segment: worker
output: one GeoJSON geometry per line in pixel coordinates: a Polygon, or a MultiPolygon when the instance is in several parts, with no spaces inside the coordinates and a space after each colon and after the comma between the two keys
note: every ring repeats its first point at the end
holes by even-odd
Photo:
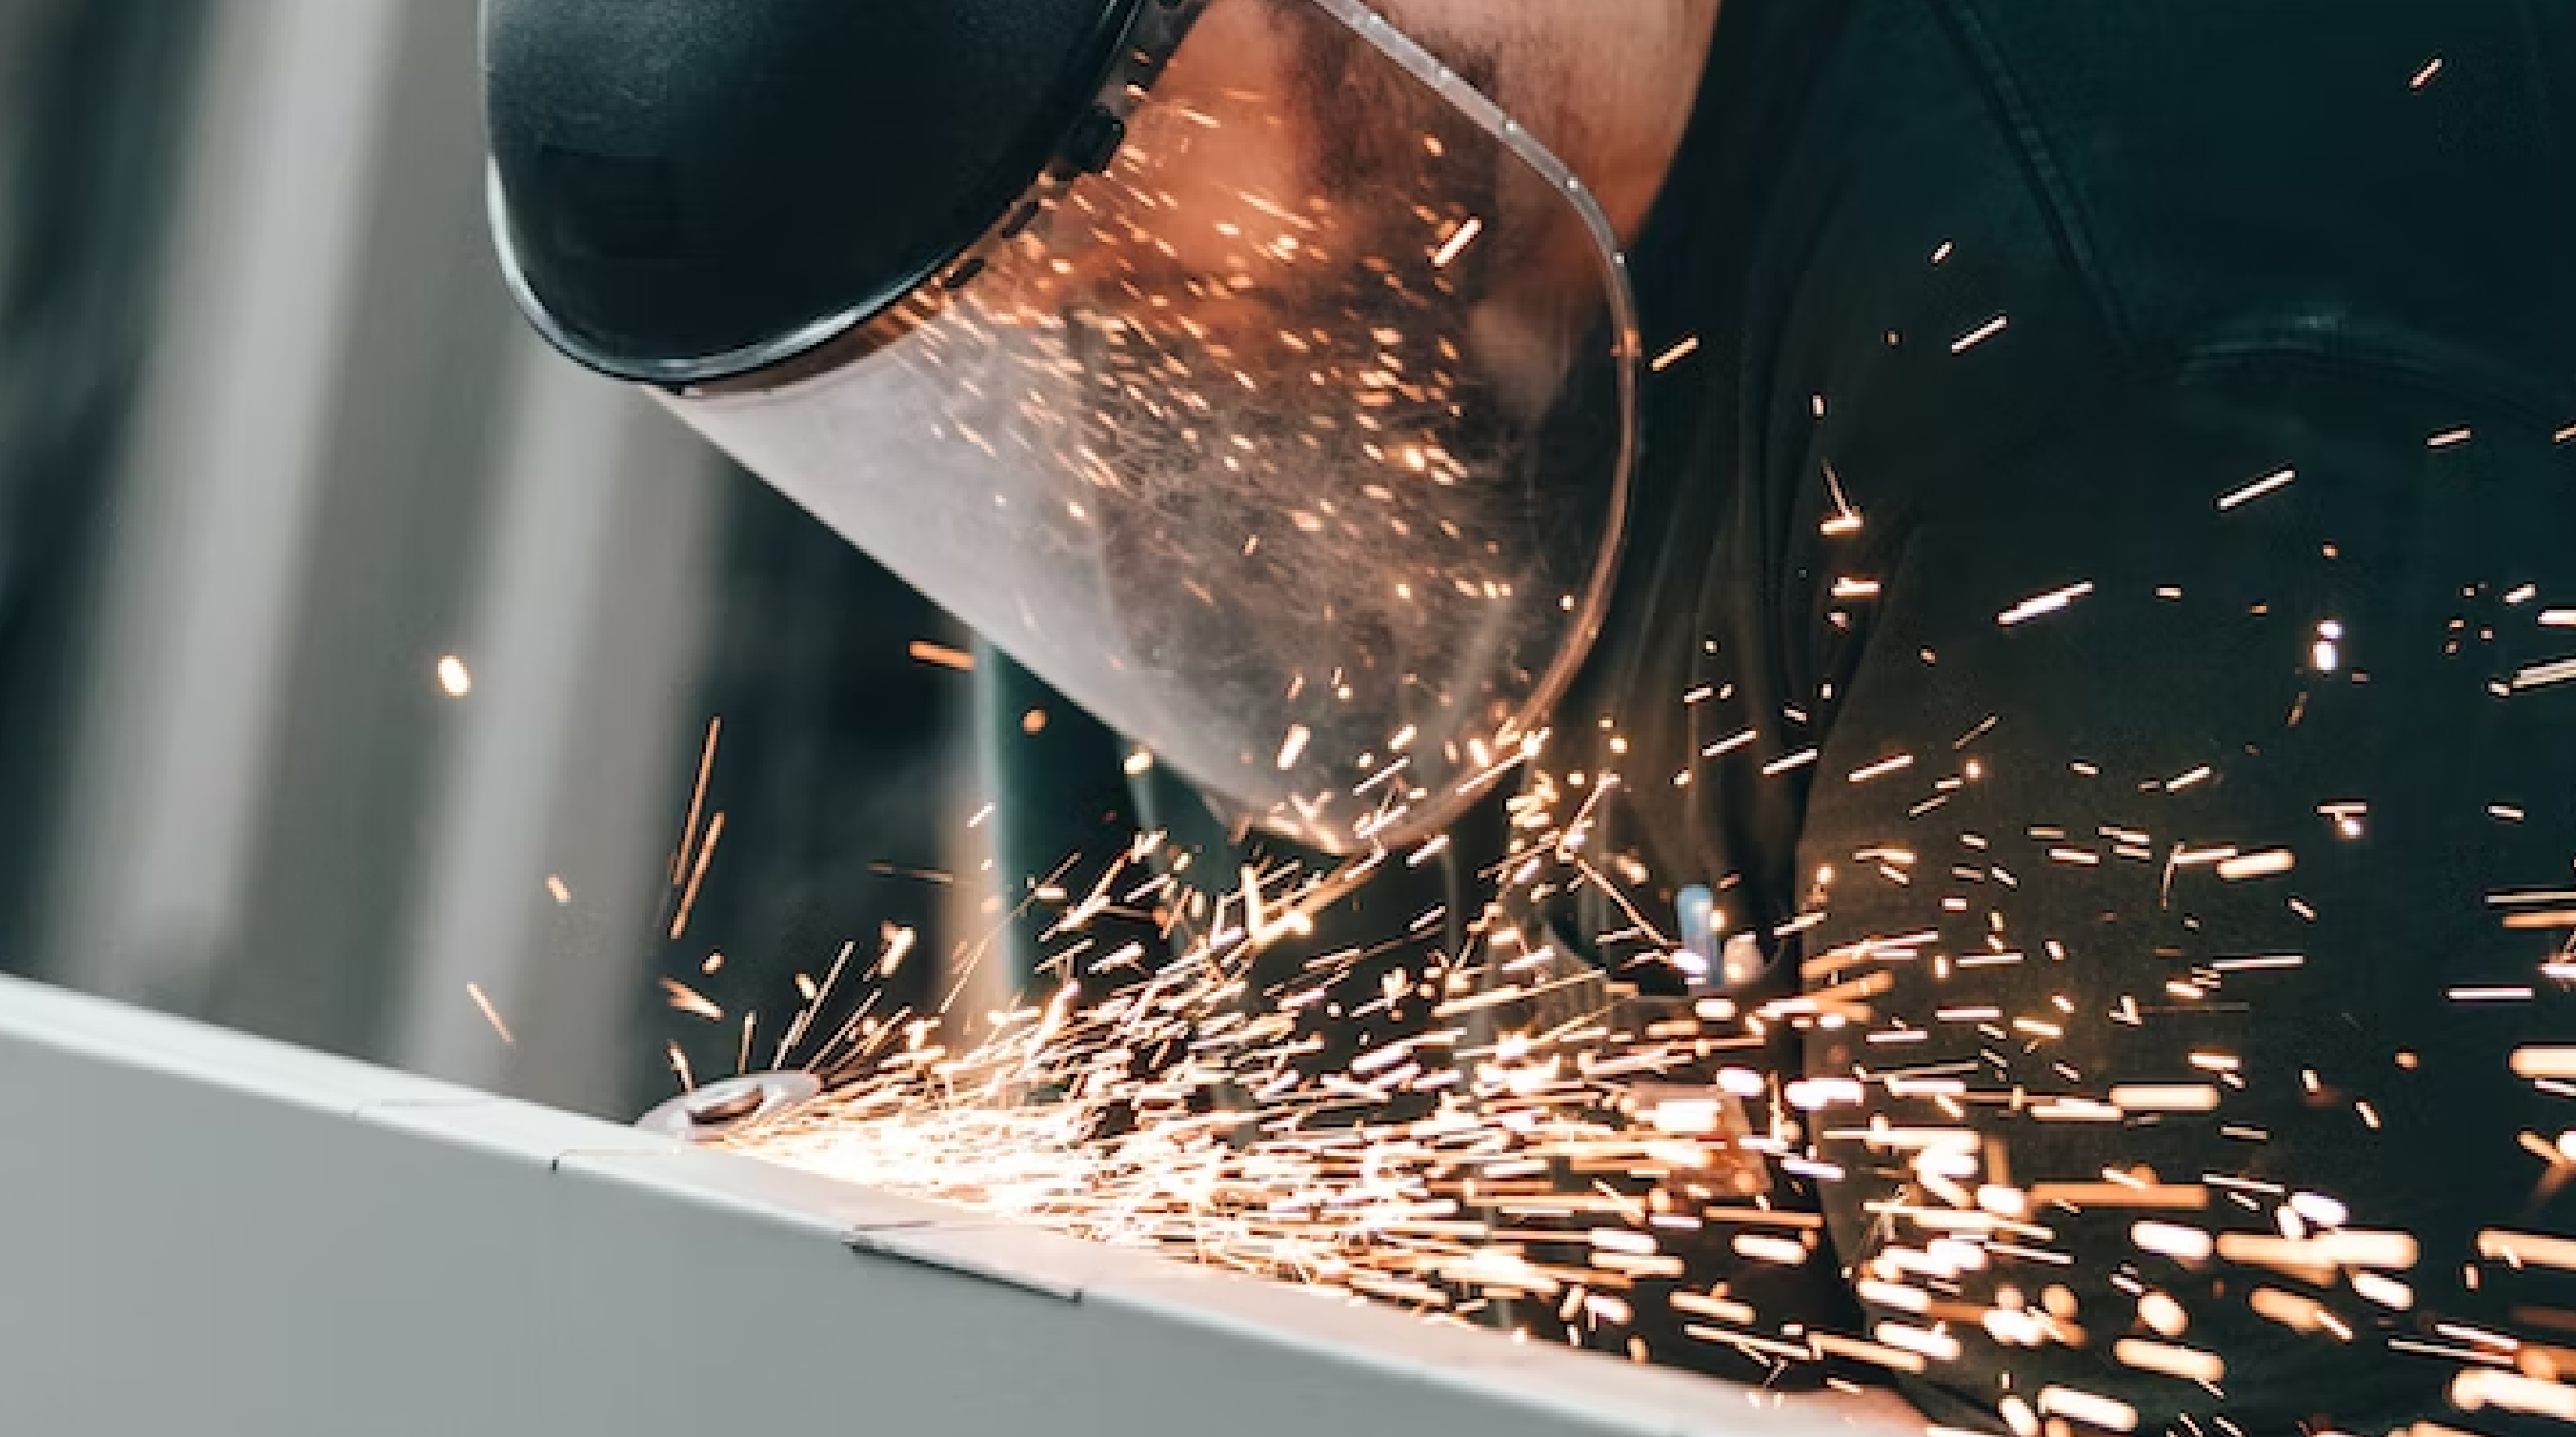
{"type": "Polygon", "coordinates": [[[1807,1351],[1835,1297],[1861,1306],[1842,1341],[1943,1422],[2003,1431],[2362,1432],[2576,1420],[2576,1317],[2567,1200],[2576,794],[2576,11],[2504,0],[2044,3],[1968,0],[1388,0],[1382,18],[1353,0],[488,0],[496,239],[521,306],[572,359],[633,382],[1255,830],[1333,854],[1418,845],[1487,793],[1555,797],[1625,906],[1561,905],[1540,921],[1610,970],[1740,1005],[1797,1091],[1766,1232],[1808,1232],[1820,1308],[1736,1314],[1747,1351],[1807,1351]]]}

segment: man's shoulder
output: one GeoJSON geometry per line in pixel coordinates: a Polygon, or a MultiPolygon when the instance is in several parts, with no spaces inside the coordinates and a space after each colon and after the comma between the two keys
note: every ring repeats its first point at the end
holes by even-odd
{"type": "Polygon", "coordinates": [[[2508,339],[2543,301],[2565,302],[2563,255],[2570,221],[2565,122],[2549,103],[2554,81],[2576,60],[2576,26],[2562,10],[2501,0],[2383,0],[2359,7],[2334,0],[2171,0],[2152,6],[1939,0],[2030,169],[2123,326],[2140,342],[2275,310],[2370,311],[2373,320],[2463,338],[2508,339]]]}
{"type": "Polygon", "coordinates": [[[2473,355],[2504,373],[2576,368],[2576,272],[2562,258],[2576,235],[2575,137],[2550,102],[2555,77],[2576,74],[2576,18],[2504,0],[2388,0],[2359,8],[2339,0],[2162,0],[2154,5],[1974,0],[1858,0],[1821,77],[1760,253],[1773,348],[1793,384],[1840,390],[1891,444],[1957,446],[1963,463],[2007,440],[2013,414],[2056,410],[2082,391],[2176,370],[2210,351],[2308,347],[2446,362],[2473,355]]]}

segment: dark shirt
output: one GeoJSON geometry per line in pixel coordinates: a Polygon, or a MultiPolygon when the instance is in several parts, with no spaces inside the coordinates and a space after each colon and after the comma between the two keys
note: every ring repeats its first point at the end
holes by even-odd
{"type": "Polygon", "coordinates": [[[1865,1078],[1863,1103],[1810,1115],[1812,1155],[1845,1171],[1818,1191],[1845,1274],[1913,1286],[1930,1312],[1873,1302],[1867,1315],[1961,1343],[1905,1385],[1946,1417],[1990,1425],[2049,1386],[2116,1397],[2151,1431],[2466,1420],[2440,1396],[2462,1363],[2434,1323],[2576,1323],[2558,1274],[2499,1260],[2481,1231],[2567,1231],[2556,1168],[2533,1153],[2564,1126],[2563,1100],[2509,1072],[2508,1050],[2567,1018],[2559,920],[2504,921],[2515,905],[2570,886],[2575,829],[2576,611],[2576,188],[2560,80],[2576,73],[2576,10],[2507,0],[2169,0],[2155,5],[1938,0],[1727,0],[1699,114],[1635,261],[1651,356],[1699,342],[1650,377],[1637,526],[1609,626],[1562,727],[1616,721],[1628,798],[1604,836],[1654,873],[1649,907],[1694,881],[1717,888],[1726,926],[1764,944],[1772,995],[1861,982],[1849,1022],[1802,1031],[1807,1072],[1865,1078]],[[2417,1242],[2404,1308],[2335,1272],[2173,1258],[2138,1245],[2138,1220],[2266,1235],[2295,1195],[2417,1242]],[[2030,1210],[1980,1269],[1926,1277],[1900,1265],[1940,1233],[1902,1210],[1948,1206],[1905,1150],[1855,1137],[1872,1120],[1973,1132],[1980,1185],[2021,1193],[2030,1210]],[[2140,1295],[2172,1294],[2227,1374],[2210,1387],[2141,1368],[2140,1295]],[[2215,1111],[2116,1109],[2114,1088],[2205,1088],[2215,1111]],[[2010,1334],[2048,1298],[2067,1308],[2036,1346],[2010,1334]],[[1890,1091],[1890,1072],[1957,1084],[1939,1100],[1890,1091]]]}
{"type": "MultiPolygon", "coordinates": [[[[2045,5],[1728,0],[1695,125],[1634,262],[1653,356],[1692,336],[1699,347],[1649,382],[1648,457],[1611,633],[1573,705],[1617,714],[1637,747],[1676,755],[1756,723],[1765,740],[1741,756],[1757,764],[1830,734],[1877,605],[1834,598],[1840,577],[1898,583],[1908,538],[1931,526],[1986,519],[2014,578],[2081,580],[2081,558],[2031,551],[2051,522],[2115,516],[2104,475],[2036,473],[2051,446],[2175,444],[2225,408],[2270,444],[2248,462],[2295,461],[2298,435],[2345,429],[2338,401],[2381,412],[2380,391],[2413,393],[2440,412],[2499,411],[2503,421],[2449,459],[2410,434],[2413,467],[2426,476],[2475,470],[2499,448],[2576,479],[2576,452],[2551,442],[2575,410],[2575,187],[2551,81],[2576,69],[2576,12],[2508,3],[2045,5]],[[1849,541],[1818,532],[1835,505],[1830,472],[1866,523],[1849,541]],[[1672,703],[1701,681],[1735,685],[1728,703],[1672,703]]],[[[1799,911],[1794,850],[1813,771],[1775,783],[1663,794],[1643,839],[1661,872],[1739,879],[1746,918],[1778,922],[1799,911]]],[[[2166,470],[2197,508],[2263,474],[2166,470]]],[[[2254,528],[2327,515],[2314,489],[2246,513],[2254,528]]]]}

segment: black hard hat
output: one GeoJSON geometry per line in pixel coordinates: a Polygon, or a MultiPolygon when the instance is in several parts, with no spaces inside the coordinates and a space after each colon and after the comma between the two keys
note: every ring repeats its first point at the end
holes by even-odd
{"type": "Polygon", "coordinates": [[[1174,22],[1182,0],[485,0],[483,37],[494,234],[518,300],[553,344],[588,367],[622,378],[676,384],[727,378],[775,363],[866,325],[978,247],[1050,171],[1098,168],[1118,146],[1125,85],[1157,55],[1135,53],[1139,13],[1174,22]]]}
{"type": "Polygon", "coordinates": [[[1230,816],[1342,853],[1428,830],[1530,755],[1549,708],[1597,631],[1617,557],[1636,445],[1636,320],[1614,228],[1573,173],[1481,93],[1361,0],[486,0],[494,234],[519,304],[560,349],[596,370],[657,386],[663,406],[1056,686],[1204,787],[1230,816]]]}

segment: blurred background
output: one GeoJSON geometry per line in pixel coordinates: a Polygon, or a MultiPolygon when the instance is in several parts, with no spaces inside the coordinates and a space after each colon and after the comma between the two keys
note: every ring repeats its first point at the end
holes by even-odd
{"type": "Polygon", "coordinates": [[[969,673],[939,651],[977,657],[954,624],[630,392],[584,375],[542,349],[510,310],[485,246],[475,4],[447,0],[0,0],[0,791],[10,800],[0,884],[0,968],[607,1116],[630,1116],[673,1089],[666,1044],[677,1038],[703,1071],[731,1069],[742,1012],[793,1008],[793,974],[820,972],[844,941],[873,951],[888,924],[913,928],[934,971],[1008,907],[981,809],[1003,763],[1116,773],[1114,745],[987,656],[969,673]],[[674,1011],[661,980],[687,982],[728,1015],[723,1024],[674,1011]]]}

